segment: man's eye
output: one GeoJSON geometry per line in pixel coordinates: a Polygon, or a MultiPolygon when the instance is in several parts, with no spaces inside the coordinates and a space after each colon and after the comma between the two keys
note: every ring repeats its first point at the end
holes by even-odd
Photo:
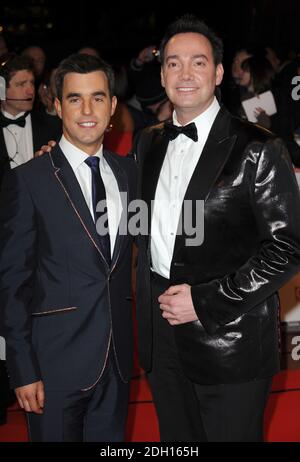
{"type": "Polygon", "coordinates": [[[79,101],[79,99],[77,98],[70,98],[69,102],[70,100],[70,103],[75,103],[79,101]]]}

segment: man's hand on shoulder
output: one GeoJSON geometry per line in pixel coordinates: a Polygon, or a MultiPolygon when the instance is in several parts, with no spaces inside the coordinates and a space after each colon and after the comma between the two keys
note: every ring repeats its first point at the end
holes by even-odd
{"type": "Polygon", "coordinates": [[[18,401],[22,409],[23,409],[27,412],[33,412],[37,414],[42,414],[43,412],[44,403],[45,395],[44,390],[44,386],[42,381],[38,381],[27,385],[16,388],[15,391],[18,401]]]}
{"type": "Polygon", "coordinates": [[[51,152],[52,148],[54,148],[56,145],[57,144],[56,141],[52,140],[50,140],[47,145],[43,145],[40,150],[39,150],[34,153],[34,157],[38,157],[48,152],[51,152]]]}

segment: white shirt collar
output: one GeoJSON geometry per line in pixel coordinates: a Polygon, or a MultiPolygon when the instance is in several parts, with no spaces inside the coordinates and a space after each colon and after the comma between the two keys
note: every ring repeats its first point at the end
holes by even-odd
{"type": "MultiPolygon", "coordinates": [[[[66,139],[63,135],[59,143],[59,145],[64,154],[71,166],[73,170],[76,170],[81,164],[85,162],[86,159],[90,157],[90,156],[78,148],[66,139]]],[[[101,159],[101,158],[103,154],[103,146],[102,144],[100,148],[98,151],[95,155],[101,159]]]]}
{"type": "Polygon", "coordinates": [[[3,110],[2,111],[3,115],[7,118],[10,118],[8,119],[14,120],[20,117],[25,114],[25,110],[24,112],[21,112],[16,115],[15,116],[3,110]]]}
{"type": "MultiPolygon", "coordinates": [[[[197,128],[199,134],[204,126],[208,126],[211,127],[220,108],[220,106],[216,98],[215,96],[210,106],[202,113],[190,122],[194,122],[197,128]]],[[[173,123],[178,126],[182,125],[178,122],[176,114],[174,110],[173,115],[173,123]]]]}

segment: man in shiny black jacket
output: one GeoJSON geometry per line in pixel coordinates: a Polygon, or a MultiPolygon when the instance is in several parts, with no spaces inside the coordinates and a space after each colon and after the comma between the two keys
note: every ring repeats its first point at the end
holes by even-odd
{"type": "Polygon", "coordinates": [[[278,329],[278,289],[300,269],[300,202],[298,188],[287,151],[282,141],[267,131],[233,117],[214,98],[215,87],[220,84],[223,76],[221,41],[206,25],[194,17],[184,16],[169,27],[161,44],[162,82],[174,107],[173,122],[145,129],[136,144],[136,153],[140,170],[139,196],[149,205],[154,201],[149,227],[151,235],[140,235],[137,280],[137,309],[141,366],[147,371],[158,415],[162,441],[261,441],[263,437],[263,415],[273,375],[279,370],[278,329]],[[199,233],[202,224],[204,228],[203,240],[191,235],[189,228],[199,233]],[[184,208],[188,202],[192,205],[186,215],[184,208]],[[200,206],[196,201],[204,201],[204,211],[200,206]],[[185,225],[190,219],[190,228],[179,224],[185,225]]]}

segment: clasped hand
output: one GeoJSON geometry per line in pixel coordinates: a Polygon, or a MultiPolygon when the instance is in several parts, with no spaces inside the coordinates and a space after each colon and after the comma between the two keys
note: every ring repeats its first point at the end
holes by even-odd
{"type": "Polygon", "coordinates": [[[198,320],[194,307],[191,295],[191,286],[187,284],[182,284],[169,287],[158,299],[162,312],[162,316],[168,321],[171,326],[178,325],[198,320]]]}

